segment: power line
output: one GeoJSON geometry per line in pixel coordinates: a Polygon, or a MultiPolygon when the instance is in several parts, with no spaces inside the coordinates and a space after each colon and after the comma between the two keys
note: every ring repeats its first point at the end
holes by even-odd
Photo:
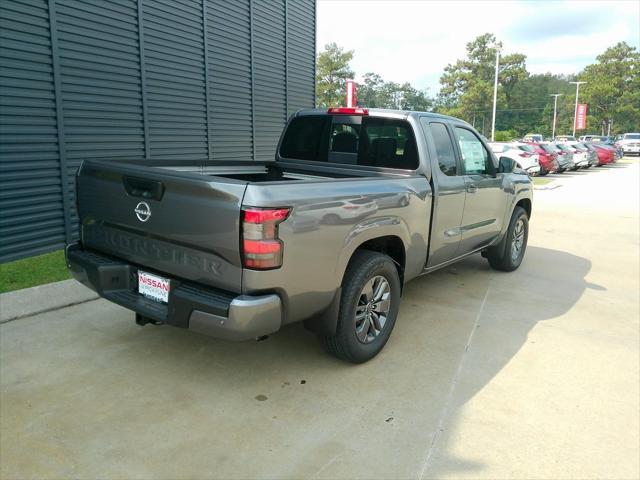
{"type": "MultiPolygon", "coordinates": [[[[542,107],[519,108],[505,109],[497,109],[496,111],[500,112],[521,111],[529,111],[544,110],[547,106],[551,107],[553,106],[549,103],[542,107]]],[[[484,110],[471,110],[470,113],[485,113],[492,112],[491,108],[484,110]]],[[[614,103],[606,105],[589,105],[593,108],[601,108],[610,107],[615,105],[614,103]]],[[[570,103],[563,106],[566,107],[574,107],[570,103]]],[[[564,105],[558,105],[558,111],[562,106],[564,105]]]]}

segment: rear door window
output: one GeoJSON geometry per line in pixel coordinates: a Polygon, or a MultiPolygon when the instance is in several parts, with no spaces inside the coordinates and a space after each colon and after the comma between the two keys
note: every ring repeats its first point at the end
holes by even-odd
{"type": "Polygon", "coordinates": [[[438,122],[431,122],[429,126],[432,138],[433,138],[440,170],[447,176],[456,176],[458,172],[457,162],[454,149],[453,143],[445,124],[438,122]]]}
{"type": "Polygon", "coordinates": [[[418,168],[418,158],[416,142],[410,125],[403,120],[369,117],[364,117],[362,122],[360,146],[358,156],[358,165],[362,165],[411,170],[418,168]]]}

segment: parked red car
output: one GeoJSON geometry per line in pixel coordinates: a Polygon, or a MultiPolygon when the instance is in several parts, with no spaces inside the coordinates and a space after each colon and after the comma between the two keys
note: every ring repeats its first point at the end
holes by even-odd
{"type": "Polygon", "coordinates": [[[535,153],[539,155],[540,173],[541,176],[546,175],[549,173],[554,173],[558,172],[559,168],[559,163],[557,159],[558,154],[554,152],[549,151],[543,147],[540,143],[532,142],[526,142],[535,152],[535,153]]]}
{"type": "Polygon", "coordinates": [[[610,164],[615,162],[615,150],[607,146],[591,143],[588,146],[592,148],[596,151],[598,158],[598,167],[606,164],[610,164]]]}

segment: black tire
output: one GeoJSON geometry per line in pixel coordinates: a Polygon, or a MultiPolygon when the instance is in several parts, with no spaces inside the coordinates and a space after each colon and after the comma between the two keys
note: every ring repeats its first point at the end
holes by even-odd
{"type": "MultiPolygon", "coordinates": [[[[526,211],[520,207],[516,207],[513,211],[508,229],[504,240],[488,251],[487,259],[493,269],[508,272],[514,271],[519,267],[523,260],[527,244],[528,236],[528,217],[526,211]],[[521,221],[522,235],[519,249],[515,253],[516,245],[514,236],[521,221]]],[[[520,229],[516,235],[520,236],[520,229]]]]}
{"type": "MultiPolygon", "coordinates": [[[[342,360],[352,363],[363,363],[376,356],[382,349],[388,340],[394,327],[399,308],[401,289],[400,281],[397,268],[391,258],[383,254],[366,250],[355,252],[343,277],[341,299],[335,336],[320,336],[321,343],[328,353],[342,360]],[[376,315],[377,323],[371,320],[367,324],[367,318],[371,318],[376,311],[367,310],[366,304],[365,285],[380,278],[386,280],[389,294],[388,299],[389,303],[388,310],[384,316],[384,323],[378,333],[376,326],[382,322],[382,315],[376,315]],[[359,322],[356,317],[356,308],[364,309],[366,318],[359,322]],[[361,327],[357,333],[359,323],[361,327]]],[[[378,305],[386,304],[385,300],[379,300],[378,305]]],[[[375,293],[373,287],[371,292],[375,293]]]]}

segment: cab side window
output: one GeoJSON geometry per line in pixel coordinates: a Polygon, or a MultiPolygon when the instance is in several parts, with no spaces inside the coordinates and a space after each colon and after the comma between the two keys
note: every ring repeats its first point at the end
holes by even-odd
{"type": "Polygon", "coordinates": [[[492,160],[490,155],[478,137],[472,131],[459,127],[455,127],[455,133],[460,149],[465,174],[489,174],[494,171],[491,164],[492,160]]]}
{"type": "Polygon", "coordinates": [[[429,127],[434,143],[438,159],[438,163],[441,171],[448,176],[456,176],[458,173],[457,163],[453,144],[445,124],[438,122],[430,122],[429,127]]]}

